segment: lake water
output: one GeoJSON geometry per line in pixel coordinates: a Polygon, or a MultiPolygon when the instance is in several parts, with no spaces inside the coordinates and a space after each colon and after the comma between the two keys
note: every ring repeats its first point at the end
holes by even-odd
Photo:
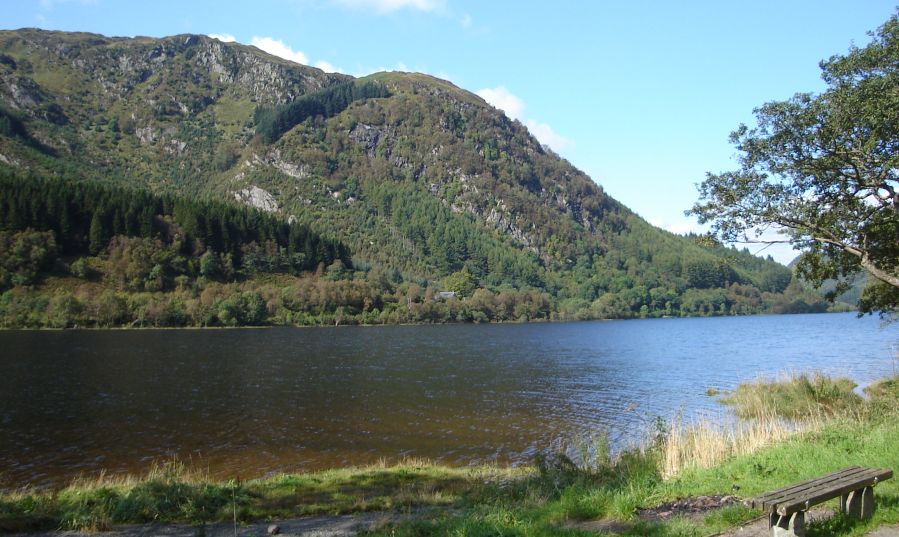
{"type": "Polygon", "coordinates": [[[175,455],[220,477],[252,478],[280,471],[306,470],[414,456],[456,465],[486,462],[522,463],[558,441],[605,428],[617,444],[641,436],[655,416],[726,412],[706,391],[711,387],[725,390],[763,375],[815,370],[850,376],[863,385],[879,377],[898,373],[899,322],[882,328],[877,318],[856,318],[854,314],[833,314],[510,325],[472,325],[155,331],[0,331],[0,487],[58,487],[80,474],[144,472],[153,460],[175,455]]]}

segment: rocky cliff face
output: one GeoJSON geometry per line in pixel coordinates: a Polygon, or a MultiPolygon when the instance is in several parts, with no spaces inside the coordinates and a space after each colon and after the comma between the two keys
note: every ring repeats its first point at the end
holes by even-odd
{"type": "Polygon", "coordinates": [[[27,77],[32,74],[47,74],[43,83],[73,99],[86,96],[83,91],[73,91],[88,86],[91,99],[109,105],[114,99],[127,99],[137,95],[150,95],[159,89],[176,91],[183,88],[161,88],[174,81],[206,89],[206,95],[193,95],[193,102],[172,101],[182,114],[195,113],[211,103],[218,95],[227,91],[260,103],[283,103],[348,78],[342,75],[325,73],[317,69],[285,61],[248,46],[222,42],[206,36],[182,35],[161,39],[139,38],[112,38],[91,34],[76,34],[35,30],[0,31],[0,49],[4,50],[2,94],[7,101],[24,109],[32,108],[46,96],[36,82],[27,77]]]}

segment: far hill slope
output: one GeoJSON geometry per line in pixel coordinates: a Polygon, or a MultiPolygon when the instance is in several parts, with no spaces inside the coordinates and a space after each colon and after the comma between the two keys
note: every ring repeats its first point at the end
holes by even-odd
{"type": "Polygon", "coordinates": [[[195,35],[128,39],[34,30],[0,31],[0,164],[12,170],[70,178],[115,181],[159,191],[244,202],[297,220],[350,246],[357,270],[399,271],[404,281],[470,295],[477,289],[533,289],[551,295],[557,317],[611,317],[743,313],[789,309],[796,296],[783,296],[790,281],[790,270],[772,261],[658,230],[609,196],[586,175],[538,143],[523,125],[451,83],[422,74],[380,73],[361,79],[331,74],[276,58],[254,48],[195,35]]]}

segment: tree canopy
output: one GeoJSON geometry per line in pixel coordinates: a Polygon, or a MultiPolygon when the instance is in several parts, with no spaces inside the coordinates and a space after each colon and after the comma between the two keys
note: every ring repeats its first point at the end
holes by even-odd
{"type": "Polygon", "coordinates": [[[268,143],[274,142],[289,130],[309,117],[322,116],[326,118],[332,117],[346,109],[349,105],[356,101],[372,98],[382,98],[390,96],[390,92],[383,86],[377,83],[352,81],[335,85],[299,98],[292,102],[277,106],[265,106],[257,108],[254,114],[257,133],[263,136],[268,143]]]}
{"type": "Polygon", "coordinates": [[[772,101],[755,110],[756,127],[740,126],[730,135],[739,152],[739,170],[709,175],[699,186],[700,199],[689,212],[698,216],[701,223],[711,222],[713,232],[727,242],[789,242],[806,251],[797,267],[801,275],[817,285],[827,279],[839,280],[838,291],[844,288],[852,276],[864,269],[873,277],[859,305],[862,312],[894,313],[899,302],[899,19],[894,15],[874,34],[872,42],[863,48],[853,46],[846,55],[836,55],[821,62],[822,76],[828,87],[821,94],[799,93],[785,101],[772,101]],[[770,240],[765,232],[774,229],[783,232],[785,240],[770,240]]]}

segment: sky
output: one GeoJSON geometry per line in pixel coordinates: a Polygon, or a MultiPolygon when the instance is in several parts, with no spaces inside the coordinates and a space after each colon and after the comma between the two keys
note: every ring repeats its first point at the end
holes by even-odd
{"type": "MultiPolygon", "coordinates": [[[[696,185],[709,173],[737,168],[728,134],[742,123],[753,125],[753,109],[769,101],[785,99],[797,92],[822,92],[819,61],[870,42],[870,35],[898,9],[892,1],[868,0],[755,0],[751,2],[698,1],[512,0],[259,0],[244,2],[192,0],[0,0],[0,29],[35,27],[57,30],[93,32],[111,36],[164,36],[186,33],[204,34],[252,45],[299,63],[357,76],[384,70],[417,71],[440,77],[479,95],[528,127],[532,134],[592,177],[605,191],[657,226],[679,233],[704,230],[684,213],[697,199],[696,185]]],[[[748,245],[751,251],[788,263],[797,253],[788,247],[748,245]]]]}

